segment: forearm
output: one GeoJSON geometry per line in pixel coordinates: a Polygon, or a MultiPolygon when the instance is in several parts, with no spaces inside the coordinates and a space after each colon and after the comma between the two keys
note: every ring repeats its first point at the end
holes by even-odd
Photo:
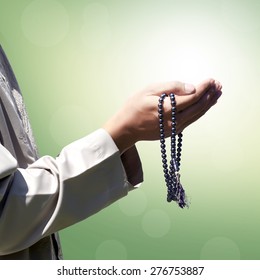
{"type": "MultiPolygon", "coordinates": [[[[43,157],[26,169],[18,169],[2,179],[0,185],[0,202],[1,206],[0,231],[0,254],[6,254],[23,249],[31,245],[43,237],[82,220],[97,212],[122,197],[126,195],[133,186],[128,180],[128,175],[122,164],[119,151],[108,134],[103,130],[99,130],[94,133],[71,144],[64,148],[56,159],[48,156],[43,157]]],[[[139,180],[129,178],[131,182],[139,183],[142,179],[140,175],[139,180]]],[[[140,172],[140,166],[137,160],[137,172],[140,172]]]]}

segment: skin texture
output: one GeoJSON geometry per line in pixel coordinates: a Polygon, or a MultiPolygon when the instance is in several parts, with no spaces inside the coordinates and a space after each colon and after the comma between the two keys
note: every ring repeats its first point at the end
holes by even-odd
{"type": "MultiPolygon", "coordinates": [[[[219,82],[213,79],[208,79],[195,86],[176,81],[152,85],[139,92],[136,93],[130,97],[117,113],[110,118],[104,125],[103,127],[111,136],[119,149],[121,153],[133,146],[136,142],[144,140],[159,140],[158,104],[158,100],[162,93],[175,93],[176,105],[177,133],[181,132],[189,125],[197,120],[207,112],[212,106],[216,104],[218,99],[221,95],[222,86],[219,82]]],[[[166,124],[165,130],[166,136],[170,136],[171,126],[171,111],[170,98],[166,98],[164,104],[164,117],[166,124]]]]}

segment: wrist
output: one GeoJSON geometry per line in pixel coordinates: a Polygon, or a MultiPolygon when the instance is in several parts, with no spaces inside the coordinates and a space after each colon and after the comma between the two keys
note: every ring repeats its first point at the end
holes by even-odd
{"type": "Polygon", "coordinates": [[[113,117],[104,124],[103,129],[104,129],[109,133],[119,150],[121,154],[128,149],[134,145],[137,141],[133,136],[135,134],[131,132],[131,129],[124,123],[128,122],[124,121],[124,117],[120,116],[120,117],[116,115],[113,117]]]}

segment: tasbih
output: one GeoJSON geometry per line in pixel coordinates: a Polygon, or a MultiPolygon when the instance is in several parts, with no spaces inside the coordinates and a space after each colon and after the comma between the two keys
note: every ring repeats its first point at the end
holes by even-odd
{"type": "Polygon", "coordinates": [[[169,202],[174,201],[178,203],[179,207],[183,208],[186,206],[188,206],[186,201],[185,192],[180,182],[180,167],[182,147],[182,133],[176,134],[176,104],[174,92],[169,94],[171,105],[171,134],[170,138],[171,146],[171,157],[169,167],[167,161],[165,136],[164,123],[164,112],[163,107],[164,99],[169,96],[164,92],[159,99],[158,108],[158,112],[160,132],[160,142],[162,162],[165,181],[167,189],[167,201],[169,202]],[[178,139],[176,144],[176,138],[178,139]]]}

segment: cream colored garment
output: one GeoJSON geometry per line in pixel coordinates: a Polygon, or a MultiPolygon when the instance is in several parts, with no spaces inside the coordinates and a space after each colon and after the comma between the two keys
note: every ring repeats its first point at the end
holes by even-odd
{"type": "Polygon", "coordinates": [[[105,130],[100,129],[83,138],[76,141],[65,147],[56,158],[48,156],[38,158],[27,116],[23,116],[21,112],[24,108],[23,103],[18,104],[17,99],[21,100],[20,91],[10,66],[1,48],[0,49],[0,158],[0,259],[57,259],[61,257],[57,235],[53,235],[58,231],[83,220],[99,211],[125,195],[136,185],[142,181],[142,167],[136,150],[134,146],[121,156],[110,135],[105,130]]]}

